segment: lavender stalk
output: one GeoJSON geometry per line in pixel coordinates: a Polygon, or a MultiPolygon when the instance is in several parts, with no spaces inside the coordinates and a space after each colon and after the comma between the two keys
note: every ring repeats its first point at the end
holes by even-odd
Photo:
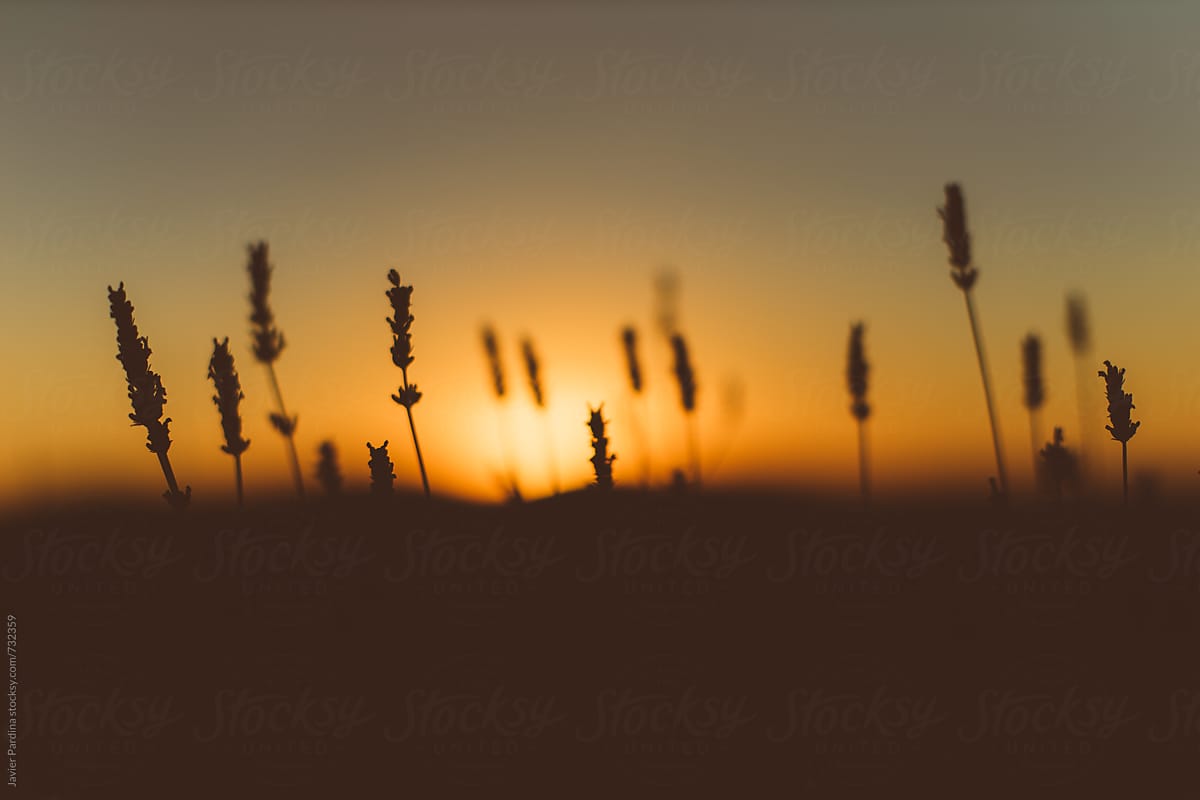
{"type": "Polygon", "coordinates": [[[550,476],[554,494],[558,494],[560,490],[560,481],[558,468],[554,452],[552,434],[549,424],[549,419],[546,413],[546,401],[544,387],[541,378],[541,368],[538,356],[531,340],[526,338],[521,341],[522,355],[532,396],[542,419],[548,471],[550,476]]]}
{"type": "Polygon", "coordinates": [[[213,338],[213,351],[208,370],[208,377],[213,381],[217,394],[212,398],[219,411],[225,443],[220,449],[234,458],[235,468],[235,480],[238,506],[242,506],[244,501],[241,456],[251,443],[242,437],[242,422],[239,409],[240,403],[244,397],[229,346],[229,341],[227,336],[223,342],[213,338]]]}
{"type": "Polygon", "coordinates": [[[681,406],[684,413],[687,430],[687,444],[694,482],[698,485],[700,481],[700,460],[695,419],[696,397],[697,388],[686,342],[681,334],[676,333],[671,336],[670,340],[674,355],[674,371],[680,392],[681,406]]]}
{"type": "Polygon", "coordinates": [[[343,481],[338,462],[336,447],[332,441],[327,440],[318,445],[318,454],[319,458],[316,471],[316,476],[326,495],[332,497],[340,494],[343,481]]]}
{"type": "Polygon", "coordinates": [[[1105,380],[1106,388],[1107,409],[1111,424],[1105,426],[1114,441],[1119,441],[1122,445],[1123,503],[1128,504],[1128,470],[1127,447],[1128,442],[1136,433],[1140,425],[1140,421],[1131,421],[1131,411],[1135,408],[1132,395],[1123,391],[1125,369],[1117,367],[1107,360],[1103,362],[1107,369],[1098,371],[1098,376],[1105,380]]]}
{"type": "Polygon", "coordinates": [[[386,439],[381,446],[377,448],[367,443],[370,455],[368,463],[370,471],[370,489],[373,494],[384,496],[392,494],[395,477],[393,470],[393,464],[389,457],[387,448],[389,443],[386,439]]]}
{"type": "Polygon", "coordinates": [[[393,317],[387,319],[393,335],[393,343],[391,349],[393,363],[402,370],[402,384],[397,395],[390,396],[396,403],[405,407],[423,486],[424,493],[427,499],[430,495],[429,483],[418,440],[412,413],[412,407],[422,396],[415,383],[410,385],[406,371],[413,361],[411,337],[409,330],[415,318],[410,312],[411,298],[413,287],[401,285],[398,273],[393,269],[388,272],[388,279],[392,286],[386,293],[393,310],[393,317]]]}
{"type": "Polygon", "coordinates": [[[1044,404],[1045,398],[1042,363],[1042,350],[1040,338],[1031,332],[1021,343],[1023,370],[1024,404],[1029,413],[1035,486],[1039,483],[1042,474],[1040,454],[1040,410],[1044,404]]]}
{"type": "Polygon", "coordinates": [[[643,430],[640,419],[641,413],[636,407],[643,396],[643,374],[638,353],[638,340],[637,331],[631,326],[627,326],[621,330],[621,339],[632,398],[631,399],[630,419],[631,427],[638,442],[641,456],[642,487],[645,488],[649,483],[651,471],[651,449],[643,430]]]}
{"type": "Polygon", "coordinates": [[[181,510],[187,506],[191,496],[190,485],[181,493],[167,454],[171,444],[169,429],[170,418],[163,419],[166,395],[160,376],[151,370],[149,360],[151,353],[147,337],[140,336],[133,315],[134,310],[121,282],[116,290],[109,286],[110,316],[116,321],[118,352],[116,357],[124,367],[133,412],[128,416],[134,425],[145,427],[147,434],[147,449],[157,456],[168,487],[163,496],[172,507],[181,510]]]}
{"type": "Polygon", "coordinates": [[[863,323],[856,323],[851,326],[847,360],[846,378],[852,401],[850,408],[852,415],[857,422],[859,447],[860,489],[864,505],[868,505],[870,496],[866,434],[866,422],[870,414],[871,408],[867,401],[869,366],[865,356],[863,323]]]}
{"type": "Polygon", "coordinates": [[[595,485],[601,489],[607,490],[613,487],[613,478],[611,465],[617,456],[608,454],[608,439],[605,433],[606,420],[602,418],[603,402],[598,409],[593,410],[589,407],[589,419],[588,424],[592,438],[591,443],[593,450],[593,455],[591,459],[595,475],[595,485]]]}
{"type": "Polygon", "coordinates": [[[1040,452],[1046,473],[1055,491],[1056,500],[1061,502],[1064,485],[1070,483],[1076,478],[1078,465],[1075,455],[1063,444],[1064,440],[1063,432],[1061,427],[1055,427],[1053,441],[1045,446],[1040,452]]]}
{"type": "Polygon", "coordinates": [[[496,402],[497,428],[501,443],[507,476],[509,494],[511,499],[519,499],[520,495],[514,463],[513,449],[508,428],[502,414],[504,399],[507,393],[505,374],[496,333],[489,324],[483,328],[481,335],[489,370],[493,392],[496,402]]]}
{"type": "Polygon", "coordinates": [[[278,412],[269,414],[270,423],[288,442],[293,476],[297,492],[302,500],[305,496],[304,485],[294,438],[299,416],[288,416],[277,378],[274,365],[285,345],[284,336],[274,325],[274,316],[269,304],[270,279],[273,268],[270,264],[268,245],[264,240],[247,246],[249,258],[247,267],[251,280],[251,293],[249,297],[252,309],[251,320],[254,340],[253,351],[257,360],[266,365],[272,390],[278,406],[278,412]]]}
{"type": "Polygon", "coordinates": [[[945,206],[938,210],[944,229],[943,239],[949,250],[949,262],[952,266],[951,277],[956,286],[963,291],[966,307],[984,390],[999,481],[997,496],[1002,497],[1008,494],[1008,484],[1005,470],[985,353],[978,325],[971,291],[978,276],[978,271],[972,264],[970,237],[967,229],[965,203],[961,188],[957,183],[950,183],[945,186],[945,206]]]}

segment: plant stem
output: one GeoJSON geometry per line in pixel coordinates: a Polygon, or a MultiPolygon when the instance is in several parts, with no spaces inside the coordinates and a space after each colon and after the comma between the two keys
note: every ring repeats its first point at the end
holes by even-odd
{"type": "Polygon", "coordinates": [[[422,456],[412,415],[411,408],[406,407],[407,414],[419,468],[422,479],[424,493],[426,498],[430,497],[430,489],[422,456]]]}
{"type": "Polygon", "coordinates": [[[997,467],[997,475],[1001,492],[1007,495],[1008,491],[1007,477],[1004,466],[993,403],[989,376],[984,352],[978,328],[972,296],[970,290],[965,290],[964,295],[975,348],[983,385],[997,467]]]}
{"type": "MultiPolygon", "coordinates": [[[[426,472],[420,448],[410,405],[405,407],[407,415],[415,451],[422,480],[424,493],[426,498],[430,498],[430,490],[426,472]]],[[[402,378],[405,390],[409,388],[406,369],[402,369],[402,378]]]]}
{"type": "Polygon", "coordinates": [[[169,489],[172,494],[179,494],[179,489],[178,484],[168,457],[167,453],[163,452],[157,455],[169,489]]]}
{"type": "Polygon", "coordinates": [[[510,496],[515,496],[519,491],[517,480],[517,472],[513,452],[513,445],[511,439],[511,433],[507,425],[507,420],[504,414],[505,405],[498,399],[495,405],[497,417],[497,429],[501,444],[505,468],[507,473],[506,477],[509,483],[510,496]]]}
{"type": "Polygon", "coordinates": [[[1039,481],[1041,466],[1039,459],[1040,448],[1039,415],[1037,409],[1030,409],[1030,431],[1033,462],[1033,476],[1035,493],[1039,488],[1039,481]]]}
{"type": "Polygon", "coordinates": [[[867,446],[865,420],[859,419],[858,424],[859,455],[860,477],[860,489],[864,506],[868,506],[870,501],[867,446]]]}
{"type": "Polygon", "coordinates": [[[1123,504],[1128,505],[1128,479],[1127,456],[1127,442],[1122,440],[1122,466],[1123,488],[1123,504]]]}
{"type": "Polygon", "coordinates": [[[235,477],[237,496],[237,500],[239,507],[243,506],[243,479],[241,459],[241,453],[234,455],[235,461],[235,477]]]}
{"type": "Polygon", "coordinates": [[[698,434],[694,414],[690,412],[686,414],[686,424],[687,446],[693,474],[693,480],[696,486],[700,485],[701,481],[700,462],[698,442],[698,434]]]}
{"type": "MultiPolygon", "coordinates": [[[[294,440],[294,432],[286,435],[290,451],[292,471],[298,494],[302,500],[305,495],[301,470],[294,440]]],[[[267,366],[272,388],[279,407],[280,415],[290,420],[287,413],[274,369],[273,362],[268,362],[267,366]]]]}

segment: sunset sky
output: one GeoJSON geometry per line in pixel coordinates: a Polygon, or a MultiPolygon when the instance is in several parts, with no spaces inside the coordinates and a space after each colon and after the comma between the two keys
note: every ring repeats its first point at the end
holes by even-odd
{"type": "Polygon", "coordinates": [[[167,391],[175,470],[201,503],[232,495],[232,474],[206,372],[213,336],[230,337],[243,384],[248,495],[289,484],[284,440],[270,428],[267,376],[250,354],[245,243],[261,238],[271,242],[276,320],[289,343],[277,366],[310,486],[319,441],[334,439],[351,488],[366,486],[367,443],[389,439],[400,485],[420,486],[403,409],[390,400],[401,378],[390,362],[386,271],[394,267],[414,287],[413,378],[425,395],[414,411],[434,492],[484,500],[501,496],[502,424],[512,425],[522,489],[531,497],[548,491],[543,430],[521,371],[518,340],[528,334],[542,352],[554,452],[568,486],[590,481],[587,405],[605,402],[617,483],[635,483],[648,445],[658,483],[683,462],[683,427],[666,347],[654,326],[654,275],[669,264],[680,275],[679,318],[698,372],[700,438],[706,484],[855,489],[857,445],[843,373],[849,323],[867,321],[874,478],[880,493],[951,483],[983,492],[994,469],[984,403],[961,293],[952,283],[936,211],[947,179],[963,182],[980,277],[976,291],[1013,488],[1029,487],[1030,425],[1021,401],[1020,339],[1031,330],[1044,335],[1048,396],[1041,439],[1062,423],[1070,446],[1080,442],[1074,373],[1062,321],[1065,292],[1082,289],[1090,300],[1095,346],[1086,387],[1092,418],[1086,445],[1111,485],[1119,481],[1120,447],[1103,431],[1102,359],[1124,365],[1142,428],[1129,446],[1132,473],[1155,472],[1169,490],[1200,486],[1200,54],[1197,5],[823,3],[437,5],[220,3],[184,9],[145,4],[6,3],[0,10],[0,248],[7,303],[0,319],[8,377],[0,402],[8,427],[0,453],[0,505],[40,497],[63,500],[114,490],[157,496],[164,482],[141,428],[133,428],[105,288],[123,280],[167,391]],[[649,436],[635,437],[618,331],[626,323],[641,331],[649,395],[636,410],[649,436]],[[487,322],[499,331],[512,394],[500,410],[492,400],[478,330],[487,322]]]}

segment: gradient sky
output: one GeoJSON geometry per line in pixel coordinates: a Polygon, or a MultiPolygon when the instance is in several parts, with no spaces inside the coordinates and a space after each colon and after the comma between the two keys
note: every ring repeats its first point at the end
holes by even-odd
{"type": "MultiPolygon", "coordinates": [[[[668,263],[681,274],[680,320],[699,372],[701,445],[709,484],[855,487],[855,436],[843,375],[849,322],[868,321],[875,482],[882,493],[950,481],[983,491],[993,466],[982,395],[961,294],[951,283],[936,210],[945,180],[963,182],[981,277],[976,291],[1013,483],[1029,484],[1030,426],[1021,402],[1019,339],[1030,330],[1044,335],[1049,398],[1042,425],[1064,424],[1069,444],[1079,442],[1074,373],[1063,330],[1063,293],[1085,289],[1093,312],[1096,364],[1108,357],[1125,367],[1143,427],[1130,446],[1131,467],[1181,490],[1200,482],[1200,393],[1196,260],[1200,253],[1200,8],[1186,4],[765,4],[564,5],[199,4],[195,7],[46,3],[0,6],[0,263],[8,300],[0,320],[9,377],[0,404],[9,427],[0,454],[0,503],[44,494],[61,500],[116,488],[161,492],[162,477],[129,413],[105,288],[124,280],[168,393],[176,474],[202,499],[229,495],[233,483],[206,372],[213,336],[230,336],[245,390],[247,492],[288,483],[283,440],[269,427],[266,376],[249,354],[244,244],[268,238],[276,267],[273,306],[288,343],[278,367],[310,481],[318,441],[334,438],[350,485],[366,485],[366,441],[390,440],[400,483],[419,486],[403,411],[388,398],[401,377],[390,361],[385,272],[395,267],[414,288],[414,378],[426,396],[414,410],[434,491],[469,497],[498,497],[502,419],[514,427],[522,486],[533,496],[548,488],[542,431],[519,370],[518,336],[532,335],[543,355],[554,451],[568,485],[590,479],[587,404],[605,401],[618,481],[636,480],[643,444],[633,433],[617,329],[632,322],[643,332],[649,395],[641,412],[659,481],[681,462],[683,433],[665,347],[653,334],[653,274],[668,263]],[[497,417],[477,333],[487,320],[499,330],[514,393],[497,417]],[[741,415],[726,398],[739,385],[745,397],[741,415]]],[[[1119,446],[1102,430],[1102,381],[1088,377],[1089,450],[1103,458],[1104,481],[1119,480],[1119,446]]]]}

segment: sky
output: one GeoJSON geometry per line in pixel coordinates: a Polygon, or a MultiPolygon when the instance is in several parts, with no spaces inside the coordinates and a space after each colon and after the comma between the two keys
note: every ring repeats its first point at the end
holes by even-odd
{"type": "Polygon", "coordinates": [[[638,484],[646,457],[656,484],[685,462],[685,428],[666,344],[655,325],[654,276],[669,268],[679,276],[678,323],[689,342],[700,388],[696,420],[705,485],[855,490],[858,439],[844,377],[849,324],[865,320],[871,373],[868,433],[874,485],[881,495],[949,484],[983,492],[995,471],[980,380],[961,293],[952,283],[936,211],[946,180],[963,183],[980,276],[975,292],[1012,484],[1028,491],[1033,464],[1030,421],[1022,403],[1020,339],[1031,331],[1043,336],[1048,399],[1036,435],[1043,443],[1060,424],[1070,445],[1081,442],[1076,375],[1084,375],[1084,452],[1102,486],[1119,482],[1120,448],[1103,429],[1102,359],[1124,366],[1142,428],[1130,445],[1131,472],[1184,492],[1200,483],[1200,386],[1195,265],[1200,246],[1200,49],[1194,38],[1200,7],[1179,3],[446,4],[41,4],[0,5],[0,264],[8,301],[0,320],[8,377],[0,405],[9,426],[0,451],[0,506],[118,492],[159,494],[164,482],[141,429],[132,428],[105,288],[123,280],[168,395],[174,470],[200,501],[228,499],[234,484],[206,371],[214,337],[229,337],[245,391],[246,479],[250,497],[289,485],[285,445],[266,420],[271,404],[265,370],[250,355],[245,244],[269,240],[275,269],[271,303],[288,344],[277,366],[310,487],[319,441],[334,440],[350,488],[366,487],[367,444],[388,440],[400,486],[420,486],[404,411],[390,399],[401,377],[390,361],[386,271],[394,268],[413,289],[413,380],[425,395],[413,411],[434,492],[485,501],[502,496],[506,437],[526,496],[551,491],[548,448],[568,488],[591,480],[588,406],[604,403],[618,484],[638,484]],[[1064,333],[1063,303],[1069,290],[1087,294],[1096,346],[1083,366],[1074,364],[1064,333]],[[497,328],[512,392],[502,405],[493,401],[478,331],[485,322],[497,328]],[[647,394],[636,402],[629,391],[617,332],[628,323],[641,332],[647,394]],[[524,335],[541,351],[548,407],[532,407],[517,348],[524,335]]]}

